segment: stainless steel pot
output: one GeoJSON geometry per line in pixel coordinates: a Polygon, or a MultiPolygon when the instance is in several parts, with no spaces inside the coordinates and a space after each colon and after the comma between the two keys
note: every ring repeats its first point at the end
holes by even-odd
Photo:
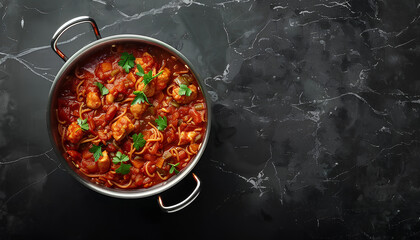
{"type": "MultiPolygon", "coordinates": [[[[85,186],[99,193],[112,197],[129,199],[149,197],[159,194],[171,188],[189,174],[198,162],[204,151],[209,137],[211,122],[211,115],[209,98],[203,88],[204,84],[188,59],[178,51],[169,45],[156,39],[144,36],[127,34],[110,36],[102,39],[96,23],[93,19],[87,16],[82,16],[73,19],[63,24],[54,34],[51,41],[51,46],[56,53],[66,62],[57,74],[50,90],[47,113],[47,125],[51,142],[55,151],[63,165],[74,178],[85,186]],[[55,113],[57,101],[58,93],[66,78],[79,62],[106,46],[110,46],[117,43],[119,44],[130,43],[136,43],[149,44],[164,49],[175,56],[187,65],[195,76],[202,91],[207,105],[207,128],[205,137],[198,153],[192,161],[180,173],[164,182],[147,189],[138,189],[132,190],[114,189],[92,183],[88,178],[80,175],[76,171],[77,169],[66,161],[63,156],[63,150],[60,142],[61,140],[57,130],[58,124],[55,113]],[[94,31],[97,40],[89,44],[77,51],[74,55],[69,58],[61,51],[57,47],[57,41],[64,32],[70,28],[81,23],[90,23],[94,31]]],[[[168,206],[164,206],[161,196],[158,196],[158,203],[162,210],[166,212],[175,212],[189,205],[200,194],[200,180],[193,172],[192,175],[196,181],[197,185],[191,194],[184,200],[176,205],[168,206]]]]}

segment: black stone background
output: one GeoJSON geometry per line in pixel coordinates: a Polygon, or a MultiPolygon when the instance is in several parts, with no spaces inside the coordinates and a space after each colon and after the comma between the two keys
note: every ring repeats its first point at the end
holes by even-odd
{"type": "MultiPolygon", "coordinates": [[[[135,237],[144,238],[251,239],[417,239],[420,231],[419,123],[420,97],[419,0],[345,0],[213,1],[209,0],[131,1],[96,0],[92,1],[0,0],[0,239],[83,239],[135,237]],[[160,211],[155,197],[135,200],[122,200],[103,196],[80,185],[59,164],[49,142],[45,118],[49,90],[56,74],[63,64],[49,46],[51,36],[62,23],[81,15],[89,15],[96,20],[104,37],[124,33],[142,34],[164,41],[178,49],[197,67],[212,101],[212,130],[205,154],[193,170],[202,180],[202,193],[190,206],[178,213],[166,214],[160,211]]],[[[63,34],[60,47],[68,56],[95,39],[89,25],[80,25],[63,34]]],[[[195,187],[191,176],[163,195],[168,204],[182,200],[195,187]]]]}

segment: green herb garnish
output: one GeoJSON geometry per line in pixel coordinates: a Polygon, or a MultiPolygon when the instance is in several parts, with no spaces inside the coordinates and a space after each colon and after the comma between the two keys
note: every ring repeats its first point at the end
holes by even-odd
{"type": "Polygon", "coordinates": [[[122,154],[122,153],[118,151],[112,161],[115,165],[116,164],[128,161],[129,159],[129,157],[124,154],[122,154]]]}
{"type": "Polygon", "coordinates": [[[133,143],[135,149],[138,150],[146,144],[146,140],[145,140],[143,135],[141,134],[143,133],[138,133],[140,134],[134,134],[132,135],[133,141],[134,145],[133,143]]]}
{"type": "Polygon", "coordinates": [[[141,66],[142,65],[138,64],[137,65],[138,72],[135,74],[141,77],[143,77],[143,81],[144,85],[146,85],[154,78],[160,75],[164,71],[161,71],[157,74],[153,76],[152,75],[152,71],[150,71],[146,74],[144,70],[141,66]]]}
{"type": "Polygon", "coordinates": [[[157,123],[158,127],[157,127],[159,131],[163,131],[167,126],[167,119],[165,115],[163,118],[161,116],[157,116],[159,117],[154,121],[157,123]]]}
{"type": "Polygon", "coordinates": [[[93,155],[96,163],[96,161],[101,157],[99,156],[103,156],[101,148],[101,146],[96,146],[98,145],[93,144],[92,148],[89,149],[89,152],[93,153],[93,155]]]}
{"type": "Polygon", "coordinates": [[[188,87],[188,86],[184,84],[180,84],[179,87],[180,85],[179,93],[178,91],[179,95],[183,96],[182,95],[190,96],[192,92],[188,87]]]}
{"type": "Polygon", "coordinates": [[[87,118],[83,120],[79,118],[77,119],[77,123],[81,128],[81,129],[85,131],[89,130],[89,126],[87,122],[87,118]]]}
{"type": "Polygon", "coordinates": [[[134,63],[135,57],[133,55],[126,52],[124,52],[121,54],[121,58],[118,64],[120,66],[124,69],[126,73],[129,73],[129,71],[133,66],[134,68],[134,63]]]}
{"type": "Polygon", "coordinates": [[[142,104],[140,103],[146,102],[150,104],[148,100],[146,95],[145,95],[143,91],[134,91],[133,94],[136,95],[136,96],[132,102],[131,105],[138,104],[142,104]]]}
{"type": "Polygon", "coordinates": [[[102,95],[103,96],[109,93],[109,90],[102,84],[98,82],[93,83],[98,87],[102,95]]]}
{"type": "Polygon", "coordinates": [[[129,159],[129,157],[125,155],[118,151],[112,161],[115,164],[121,163],[120,167],[117,170],[116,168],[116,172],[121,174],[124,175],[129,173],[131,165],[129,164],[124,164],[125,161],[126,163],[129,159]]]}
{"type": "Polygon", "coordinates": [[[130,170],[131,165],[129,164],[120,163],[122,164],[120,166],[117,170],[116,168],[116,173],[119,173],[123,175],[127,174],[131,171],[130,170]]]}
{"type": "Polygon", "coordinates": [[[177,174],[180,172],[175,168],[181,163],[177,162],[179,163],[175,164],[168,163],[171,167],[169,171],[170,175],[171,174],[175,171],[176,175],[177,174]]]}
{"type": "Polygon", "coordinates": [[[140,64],[137,64],[137,66],[138,72],[135,74],[141,77],[145,75],[145,74],[144,70],[140,64]]]}

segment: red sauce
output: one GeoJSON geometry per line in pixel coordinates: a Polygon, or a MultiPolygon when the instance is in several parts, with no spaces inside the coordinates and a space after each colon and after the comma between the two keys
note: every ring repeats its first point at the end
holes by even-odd
{"type": "Polygon", "coordinates": [[[147,188],[167,180],[189,164],[198,152],[205,137],[207,120],[206,105],[202,92],[194,76],[187,67],[178,59],[162,49],[152,46],[151,45],[119,45],[104,49],[82,63],[68,76],[60,91],[57,101],[57,117],[65,159],[76,167],[79,173],[85,175],[94,182],[113,188],[147,188]],[[135,64],[140,64],[146,73],[152,71],[153,75],[163,72],[144,86],[143,78],[135,74],[138,70],[136,66],[131,68],[128,73],[118,64],[124,51],[135,56],[135,64]],[[132,104],[136,96],[134,91],[142,91],[147,97],[148,102],[132,104]],[[135,149],[133,134],[142,134],[146,145],[135,149]],[[159,116],[167,119],[167,127],[159,130],[156,120],[159,116]],[[100,146],[102,155],[95,160],[92,150],[96,146],[100,146]],[[129,158],[124,162],[113,161],[118,152],[129,158]],[[191,91],[190,96],[182,95],[181,85],[186,85],[191,91]],[[83,130],[77,120],[86,120],[89,129],[83,130]],[[102,84],[109,92],[103,96],[97,84],[102,84]],[[127,173],[119,171],[123,164],[129,164],[127,173]]]}

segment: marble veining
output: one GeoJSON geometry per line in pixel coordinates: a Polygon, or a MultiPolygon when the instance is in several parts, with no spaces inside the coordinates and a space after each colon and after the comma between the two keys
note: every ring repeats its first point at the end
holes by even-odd
{"type": "MultiPolygon", "coordinates": [[[[91,229],[82,229],[77,233],[71,232],[69,226],[58,225],[55,219],[80,219],[89,208],[89,218],[105,217],[102,209],[108,209],[110,217],[118,217],[118,206],[124,206],[139,213],[137,217],[127,216],[126,228],[147,223],[161,237],[171,233],[168,229],[162,231],[160,225],[195,217],[203,220],[192,224],[191,232],[203,240],[221,236],[272,239],[286,238],[343,239],[401,239],[418,237],[420,229],[419,119],[420,101],[419,68],[420,0],[393,1],[389,0],[298,0],[257,1],[253,0],[213,1],[204,0],[142,1],[124,2],[109,0],[75,1],[0,1],[0,238],[56,235],[84,239],[92,236],[95,228],[104,228],[95,223],[91,229]],[[52,51],[49,42],[56,29],[67,20],[80,15],[89,15],[96,20],[103,36],[130,33],[146,35],[165,41],[182,52],[198,69],[212,103],[213,122],[210,140],[204,155],[194,171],[203,181],[203,189],[196,202],[177,215],[167,216],[159,212],[155,199],[126,200],[110,199],[88,190],[72,179],[59,164],[49,142],[45,120],[45,115],[49,89],[63,63],[52,51]],[[221,231],[207,232],[205,225],[221,231]],[[54,230],[47,230],[46,225],[52,226],[54,230]]],[[[71,55],[94,38],[88,25],[79,25],[64,35],[58,45],[71,55]]],[[[110,223],[106,222],[104,236],[115,236],[110,223]]],[[[87,218],[79,222],[87,225],[87,218]]]]}

